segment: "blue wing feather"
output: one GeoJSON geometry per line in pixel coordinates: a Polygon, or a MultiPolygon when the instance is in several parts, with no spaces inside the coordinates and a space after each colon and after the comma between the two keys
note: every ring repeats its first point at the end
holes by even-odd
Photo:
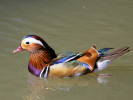
{"type": "Polygon", "coordinates": [[[115,49],[113,48],[105,48],[98,50],[99,54],[102,54],[110,50],[111,49],[115,49]]]}
{"type": "Polygon", "coordinates": [[[58,56],[61,56],[58,58],[57,56],[57,60],[56,58],[51,65],[62,63],[66,62],[70,62],[69,61],[74,59],[79,56],[79,58],[81,53],[75,53],[71,52],[67,52],[65,53],[64,53],[58,56]]]}

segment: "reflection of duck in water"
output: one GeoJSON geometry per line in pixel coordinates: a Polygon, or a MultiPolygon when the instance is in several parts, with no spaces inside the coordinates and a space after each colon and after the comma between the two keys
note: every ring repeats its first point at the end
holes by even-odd
{"type": "Polygon", "coordinates": [[[30,52],[31,53],[28,67],[30,72],[35,75],[39,77],[39,76],[42,77],[70,77],[77,76],[85,74],[103,70],[105,68],[109,65],[111,61],[120,56],[130,51],[130,49],[129,47],[125,47],[116,51],[109,53],[104,53],[113,48],[105,48],[97,51],[95,46],[94,46],[89,50],[86,51],[82,53],[76,53],[68,52],[57,55],[55,53],[53,49],[42,39],[38,36],[34,35],[29,35],[25,37],[24,37],[22,41],[20,46],[15,50],[14,49],[14,53],[17,52],[24,50],[26,50],[30,52]]]}
{"type": "Polygon", "coordinates": [[[38,78],[36,77],[31,74],[29,74],[28,77],[27,81],[29,85],[28,86],[28,95],[27,93],[24,97],[24,100],[42,100],[46,99],[46,100],[50,98],[54,99],[53,95],[61,95],[63,93],[71,94],[73,91],[74,93],[80,91],[85,92],[84,90],[86,89],[90,91],[90,89],[98,88],[102,85],[103,85],[107,84],[111,82],[112,84],[112,77],[105,77],[90,75],[85,75],[80,77],[64,78],[44,78],[46,79],[38,78]]]}

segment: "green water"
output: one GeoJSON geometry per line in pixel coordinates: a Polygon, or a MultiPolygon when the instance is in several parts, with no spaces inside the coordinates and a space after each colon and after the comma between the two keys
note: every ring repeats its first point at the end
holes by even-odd
{"type": "Polygon", "coordinates": [[[98,47],[96,48],[112,47],[117,49],[125,46],[129,46],[133,48],[133,0],[0,0],[0,69],[0,100],[131,100],[133,97],[133,50],[113,62],[107,69],[98,73],[95,73],[96,75],[101,74],[110,74],[113,76],[107,77],[100,77],[92,75],[87,75],[74,78],[55,78],[41,79],[32,75],[28,71],[27,66],[29,59],[29,53],[26,51],[14,54],[11,52],[18,47],[22,38],[29,34],[35,34],[41,36],[50,46],[54,48],[57,53],[69,51],[78,52],[83,52],[88,49],[94,44],[98,47]]]}

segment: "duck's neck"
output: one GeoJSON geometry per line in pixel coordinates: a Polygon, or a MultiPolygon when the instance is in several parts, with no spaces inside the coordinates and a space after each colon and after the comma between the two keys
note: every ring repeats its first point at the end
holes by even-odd
{"type": "Polygon", "coordinates": [[[37,76],[39,76],[41,71],[42,71],[43,68],[48,66],[52,60],[56,57],[56,54],[53,55],[53,53],[46,51],[37,51],[39,52],[35,52],[31,53],[30,58],[30,60],[28,68],[31,73],[37,76]]]}

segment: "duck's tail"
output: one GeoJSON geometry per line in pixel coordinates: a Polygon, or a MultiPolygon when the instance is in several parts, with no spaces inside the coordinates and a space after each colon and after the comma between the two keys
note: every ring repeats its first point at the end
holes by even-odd
{"type": "Polygon", "coordinates": [[[114,59],[119,57],[124,54],[130,51],[130,47],[124,47],[122,48],[108,54],[106,54],[101,58],[104,60],[114,60],[114,59]]]}
{"type": "Polygon", "coordinates": [[[96,69],[95,67],[94,72],[100,71],[106,68],[106,66],[107,68],[109,64],[115,59],[130,51],[130,47],[124,47],[122,48],[117,50],[113,52],[101,55],[101,58],[100,56],[96,64],[96,69]]]}

